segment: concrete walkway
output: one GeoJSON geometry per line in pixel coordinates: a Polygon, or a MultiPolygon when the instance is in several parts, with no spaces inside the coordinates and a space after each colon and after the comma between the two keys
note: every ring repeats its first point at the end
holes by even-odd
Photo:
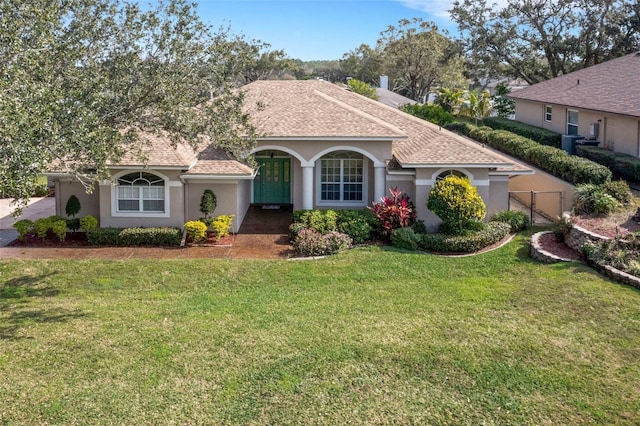
{"type": "Polygon", "coordinates": [[[47,217],[55,214],[55,199],[52,197],[38,197],[30,199],[28,206],[24,208],[20,216],[14,217],[12,214],[15,209],[11,199],[0,199],[0,247],[3,247],[12,242],[18,235],[16,230],[11,226],[17,221],[23,219],[28,219],[34,221],[37,219],[47,217]]]}

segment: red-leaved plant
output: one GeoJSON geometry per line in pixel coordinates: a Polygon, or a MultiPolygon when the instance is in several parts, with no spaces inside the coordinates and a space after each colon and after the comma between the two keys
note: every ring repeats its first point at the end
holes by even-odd
{"type": "Polygon", "coordinates": [[[381,222],[380,229],[382,235],[387,237],[393,229],[412,226],[415,222],[416,218],[415,206],[410,200],[409,196],[401,192],[397,187],[389,188],[390,196],[381,197],[379,202],[375,202],[369,208],[381,222]]]}

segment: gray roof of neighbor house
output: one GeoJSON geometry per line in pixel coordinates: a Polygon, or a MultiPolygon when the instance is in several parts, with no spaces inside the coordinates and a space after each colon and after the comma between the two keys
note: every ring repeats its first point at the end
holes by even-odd
{"type": "Polygon", "coordinates": [[[415,104],[416,101],[396,93],[387,89],[381,88],[376,88],[376,92],[378,96],[378,101],[386,105],[396,108],[400,107],[407,104],[415,104]]]}
{"type": "Polygon", "coordinates": [[[565,106],[637,117],[640,117],[640,51],[545,81],[527,87],[509,94],[511,98],[565,106]]]}
{"type": "Polygon", "coordinates": [[[346,139],[355,137],[363,139],[385,139],[393,141],[393,154],[400,167],[443,166],[492,167],[501,171],[528,172],[529,169],[468,139],[446,130],[434,124],[407,114],[397,109],[354,93],[328,82],[317,80],[302,81],[256,81],[242,88],[246,93],[245,104],[262,139],[308,139],[325,138],[346,139]]]}

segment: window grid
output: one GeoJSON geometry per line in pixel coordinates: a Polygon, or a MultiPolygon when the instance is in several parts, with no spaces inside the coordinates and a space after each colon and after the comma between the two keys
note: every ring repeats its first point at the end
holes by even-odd
{"type": "Polygon", "coordinates": [[[356,201],[358,202],[363,200],[363,159],[345,158],[323,158],[321,162],[321,201],[356,201]]]}
{"type": "Polygon", "coordinates": [[[154,212],[156,213],[165,211],[165,185],[164,180],[155,175],[145,172],[138,172],[128,174],[118,179],[117,196],[117,204],[119,212],[154,212]]]}
{"type": "Polygon", "coordinates": [[[545,105],[545,121],[550,122],[552,121],[552,106],[547,105],[546,107],[545,105]]]}

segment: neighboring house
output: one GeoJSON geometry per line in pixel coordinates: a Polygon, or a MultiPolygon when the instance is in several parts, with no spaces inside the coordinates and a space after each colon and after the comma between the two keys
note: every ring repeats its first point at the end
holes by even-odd
{"type": "Polygon", "coordinates": [[[435,181],[452,173],[469,177],[486,203],[488,214],[508,207],[509,178],[516,175],[531,174],[531,170],[485,148],[481,145],[423,120],[325,81],[256,81],[242,88],[246,93],[245,102],[259,135],[254,153],[258,167],[255,171],[218,150],[206,146],[196,152],[185,147],[172,148],[167,140],[156,138],[151,141],[146,168],[132,157],[110,167],[113,179],[102,183],[94,194],[85,194],[82,185],[63,175],[48,174],[56,182],[57,214],[64,212],[64,205],[71,194],[77,194],[82,204],[80,215],[91,214],[99,217],[101,226],[181,226],[185,221],[200,218],[199,203],[204,189],[211,188],[217,196],[218,206],[214,214],[235,214],[234,232],[238,229],[251,203],[292,205],[294,209],[335,208],[364,208],[388,194],[388,188],[396,186],[411,196],[417,206],[418,216],[433,230],[440,220],[425,208],[426,198],[435,181]]]}
{"type": "Polygon", "coordinates": [[[388,76],[384,75],[380,75],[380,87],[376,88],[376,93],[378,96],[378,101],[384,104],[395,108],[399,108],[407,104],[412,104],[417,103],[411,99],[394,92],[388,89],[388,76]]]}
{"type": "Polygon", "coordinates": [[[640,52],[631,54],[580,70],[515,91],[508,96],[516,101],[515,120],[564,134],[581,136],[599,142],[599,146],[618,152],[640,157],[640,52]]]}

